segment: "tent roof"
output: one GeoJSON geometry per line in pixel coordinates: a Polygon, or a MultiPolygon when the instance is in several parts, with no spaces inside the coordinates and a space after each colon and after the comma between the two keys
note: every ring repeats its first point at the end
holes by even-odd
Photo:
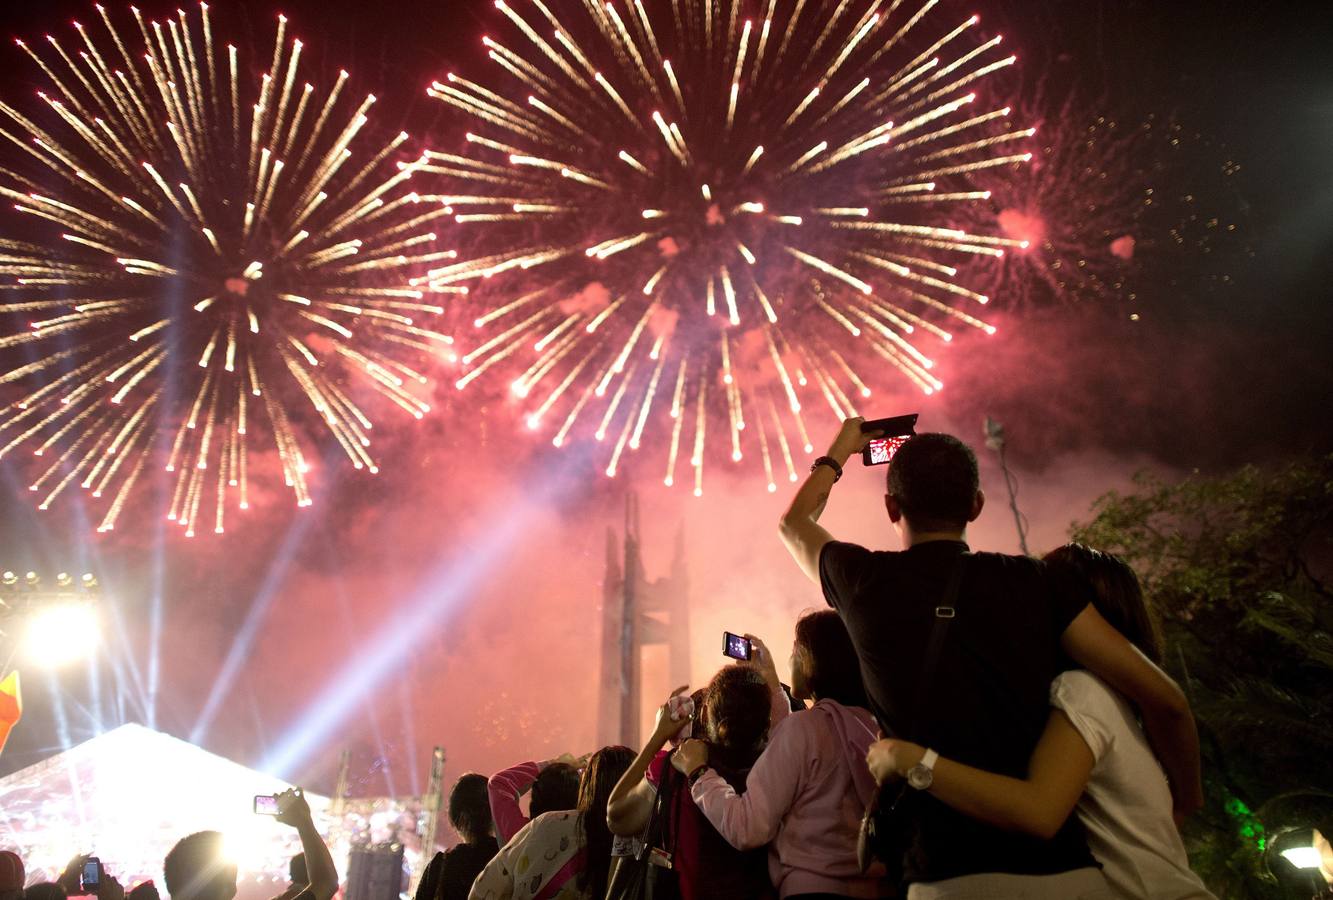
{"type": "MultiPolygon", "coordinates": [[[[126,724],[0,780],[0,847],[15,849],[25,861],[31,882],[54,877],[76,853],[94,853],[125,886],[149,877],[159,881],[162,859],[179,838],[199,830],[222,831],[245,879],[284,882],[288,859],[300,849],[294,830],[253,812],[253,796],[285,791],[290,785],[169,735],[135,724],[126,724]]],[[[327,808],[328,798],[306,795],[316,812],[327,808]]]]}

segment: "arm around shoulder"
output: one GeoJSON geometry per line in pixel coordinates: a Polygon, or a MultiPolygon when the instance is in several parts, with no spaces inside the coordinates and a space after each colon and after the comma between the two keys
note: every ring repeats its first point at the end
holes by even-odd
{"type": "Polygon", "coordinates": [[[1120,634],[1092,606],[1088,606],[1068,625],[1061,638],[1062,648],[1073,660],[1096,675],[1135,704],[1139,711],[1149,740],[1169,779],[1177,819],[1200,809],[1203,801],[1199,744],[1196,726],[1187,698],[1179,685],[1120,634]]]}

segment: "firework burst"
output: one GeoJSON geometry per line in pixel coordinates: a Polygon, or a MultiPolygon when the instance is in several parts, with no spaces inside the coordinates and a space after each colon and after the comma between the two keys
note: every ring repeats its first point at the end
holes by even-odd
{"type": "Polygon", "coordinates": [[[374,97],[350,102],[346,71],[324,95],[298,77],[302,43],[288,38],[281,16],[268,73],[252,78],[237,47],[216,45],[208,6],[195,15],[148,22],[133,8],[134,28],[119,31],[103,7],[97,7],[108,43],[103,47],[78,23],[76,47],[47,36],[43,50],[18,42],[53,84],[40,119],[0,102],[0,136],[18,149],[19,165],[0,170],[0,192],[19,214],[3,227],[30,240],[0,239],[1,312],[12,327],[0,340],[0,383],[15,385],[20,394],[0,411],[0,457],[25,447],[47,460],[31,485],[43,509],[75,484],[106,502],[100,529],[113,528],[146,467],[161,463],[172,473],[168,516],[192,536],[204,517],[221,533],[227,508],[249,506],[251,459],[276,458],[298,505],[309,505],[308,458],[299,438],[322,430],[334,438],[357,469],[378,470],[369,450],[372,424],[362,405],[377,395],[419,418],[427,411],[417,358],[448,351],[451,340],[422,323],[443,310],[426,302],[427,287],[407,284],[414,267],[438,264],[452,254],[435,250],[431,222],[447,212],[405,189],[415,163],[394,162],[408,135],[366,147],[364,134],[374,97]]]}
{"type": "MultiPolygon", "coordinates": [[[[1244,212],[1230,183],[1241,166],[1201,134],[1188,130],[1171,115],[1150,114],[1138,116],[1088,112],[1108,109],[1112,104],[1066,86],[1065,99],[1052,102],[1041,89],[1023,107],[1023,119],[1040,123],[1040,142],[1031,164],[1007,174],[1003,196],[966,208],[968,228],[994,229],[1002,235],[1028,242],[1028,247],[973,275],[980,289],[1003,294],[1012,305],[1040,304],[1051,301],[1088,302],[1125,309],[1135,319],[1157,289],[1178,290],[1182,280],[1196,273],[1204,286],[1229,284],[1231,276],[1198,266],[1220,243],[1232,241],[1244,212]],[[1145,262],[1156,265],[1151,278],[1144,278],[1145,262]]],[[[1216,255],[1234,260],[1238,253],[1216,255]]]]}
{"type": "Polygon", "coordinates": [[[946,20],[925,3],[765,1],[750,19],[741,0],[645,4],[637,0],[517,6],[498,0],[496,7],[516,28],[513,44],[486,37],[490,59],[504,72],[491,87],[452,73],[429,93],[471,115],[475,124],[461,153],[429,152],[423,170],[450,177],[455,193],[440,196],[472,232],[462,261],[432,269],[426,282],[438,288],[472,284],[483,309],[459,389],[493,368],[507,373],[534,429],[551,422],[557,447],[581,427],[611,445],[607,475],[654,433],[666,447],[665,482],[672,485],[687,454],[697,495],[716,432],[733,462],[757,449],[771,491],[780,477],[796,478],[795,450],[811,451],[805,419],[812,403],[840,417],[851,415],[891,369],[928,394],[940,389],[931,354],[960,326],[994,330],[975,315],[989,299],[955,278],[961,264],[977,256],[994,259],[1022,241],[954,226],[957,207],[986,200],[973,176],[1023,163],[1030,129],[1010,126],[1008,107],[982,99],[995,74],[1013,63],[996,38],[980,39],[977,17],[946,20]]]}

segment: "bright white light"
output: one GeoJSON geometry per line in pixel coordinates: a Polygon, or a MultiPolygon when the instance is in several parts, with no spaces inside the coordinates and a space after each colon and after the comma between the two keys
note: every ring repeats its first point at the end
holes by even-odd
{"type": "Polygon", "coordinates": [[[1297,869],[1314,869],[1320,867],[1321,859],[1319,851],[1312,846],[1292,847],[1281,851],[1281,855],[1297,869]]]}
{"type": "Polygon", "coordinates": [[[98,643],[100,628],[97,614],[91,605],[82,603],[54,606],[36,613],[27,630],[27,654],[34,663],[47,668],[57,668],[92,655],[98,643]]]}

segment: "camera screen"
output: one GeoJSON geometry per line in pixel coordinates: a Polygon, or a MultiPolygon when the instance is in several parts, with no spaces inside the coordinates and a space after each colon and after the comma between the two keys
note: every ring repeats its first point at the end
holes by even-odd
{"type": "Polygon", "coordinates": [[[100,862],[96,859],[89,859],[84,864],[82,876],[82,885],[89,887],[98,885],[100,878],[100,862]]]}
{"type": "Polygon", "coordinates": [[[747,660],[751,658],[751,650],[750,641],[744,637],[730,632],[725,632],[725,639],[724,654],[734,659],[747,660]]]}
{"type": "Polygon", "coordinates": [[[256,795],[254,798],[254,814],[275,816],[279,814],[278,797],[271,795],[256,795]]]}
{"type": "Polygon", "coordinates": [[[907,435],[877,439],[868,443],[867,450],[870,465],[879,465],[889,463],[898,450],[911,436],[907,435]]]}

